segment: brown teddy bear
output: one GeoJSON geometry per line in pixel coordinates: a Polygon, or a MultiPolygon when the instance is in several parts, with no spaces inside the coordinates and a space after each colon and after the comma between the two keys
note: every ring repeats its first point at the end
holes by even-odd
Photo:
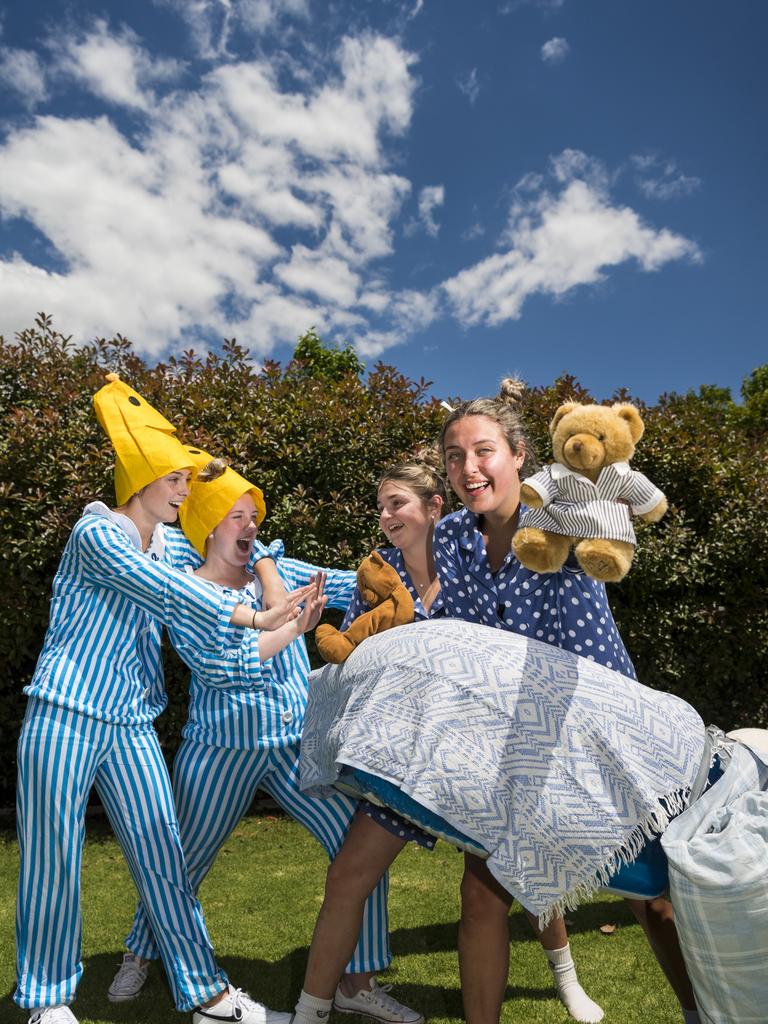
{"type": "Polygon", "coordinates": [[[363,601],[372,608],[354,620],[346,631],[341,632],[329,624],[323,624],[317,627],[315,637],[318,649],[325,662],[341,663],[349,656],[356,646],[368,637],[399,625],[414,622],[414,605],[412,597],[396,570],[375,551],[362,561],[357,571],[357,582],[363,601]]]}
{"type": "Polygon", "coordinates": [[[667,501],[663,493],[642,474],[630,468],[629,462],[644,431],[643,421],[636,407],[626,403],[617,403],[610,407],[571,402],[559,407],[549,427],[556,462],[524,481],[521,487],[521,502],[527,506],[512,541],[513,553],[526,568],[541,574],[561,570],[572,544],[578,562],[587,574],[598,580],[616,582],[625,576],[631,566],[636,540],[629,513],[651,522],[659,521],[667,509],[667,501]]]}

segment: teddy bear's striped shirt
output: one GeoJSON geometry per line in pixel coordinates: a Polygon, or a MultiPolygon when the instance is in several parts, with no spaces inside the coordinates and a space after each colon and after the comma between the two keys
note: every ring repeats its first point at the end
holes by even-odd
{"type": "Polygon", "coordinates": [[[561,463],[555,463],[523,481],[538,493],[544,502],[544,508],[527,508],[520,520],[520,528],[536,528],[571,537],[612,539],[636,545],[636,538],[630,515],[642,515],[652,510],[664,497],[663,492],[642,474],[630,468],[629,463],[621,462],[604,467],[595,483],[561,463]]]}

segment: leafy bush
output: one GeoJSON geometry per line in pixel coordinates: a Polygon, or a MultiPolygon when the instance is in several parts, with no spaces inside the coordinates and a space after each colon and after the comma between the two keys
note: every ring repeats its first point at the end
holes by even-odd
{"type": "MultiPolygon", "coordinates": [[[[24,701],[21,690],[31,677],[47,625],[50,585],[69,532],[87,502],[100,495],[113,502],[112,451],[92,412],[92,397],[110,370],[118,373],[178,426],[180,438],[226,458],[264,490],[268,509],[264,535],[284,538],[288,553],[319,564],[353,567],[378,541],[373,487],[382,469],[435,437],[443,414],[438,402],[427,395],[427,381],[411,381],[391,367],[378,365],[363,379],[363,367],[352,350],[323,347],[313,331],[304,336],[297,349],[298,356],[285,367],[273,362],[257,367],[244,347],[225,341],[221,354],[200,357],[191,352],[149,368],[122,336],[78,349],[41,314],[35,328],[21,332],[13,342],[0,341],[0,508],[2,512],[0,568],[5,585],[0,600],[0,712],[6,725],[1,742],[0,802],[9,803],[15,776],[13,750],[24,701]]],[[[171,654],[166,670],[171,705],[157,725],[166,750],[172,754],[185,714],[185,672],[171,654]]]]}
{"type": "MultiPolygon", "coordinates": [[[[220,353],[201,357],[192,352],[149,368],[121,336],[78,349],[42,314],[34,327],[0,344],[0,569],[4,583],[0,604],[0,711],[5,725],[1,747],[0,801],[9,803],[14,777],[13,749],[24,702],[21,689],[31,677],[47,624],[50,584],[69,531],[86,503],[97,495],[112,501],[112,452],[92,413],[92,394],[103,384],[105,372],[116,371],[177,425],[181,439],[225,456],[264,490],[268,508],[264,535],[284,538],[289,553],[317,563],[352,567],[378,541],[373,486],[384,467],[436,438],[444,415],[424,380],[413,382],[388,365],[377,364],[366,377],[354,351],[324,346],[313,330],[304,335],[290,364],[255,365],[247,350],[229,340],[220,353]]],[[[657,405],[642,409],[648,426],[634,463],[667,493],[671,510],[660,525],[639,528],[639,547],[631,575],[611,591],[612,605],[643,682],[680,694],[696,706],[705,718],[728,728],[743,724],[768,724],[768,704],[761,672],[768,653],[767,567],[768,525],[763,511],[768,505],[768,367],[761,367],[745,382],[740,406],[725,389],[703,388],[696,394],[663,396],[657,405]]],[[[526,397],[526,419],[541,458],[549,458],[547,423],[558,404],[569,398],[591,400],[575,379],[565,376],[549,387],[532,389],[526,397]]],[[[185,672],[171,656],[166,667],[171,707],[157,724],[167,752],[172,753],[185,715],[185,672]]]]}

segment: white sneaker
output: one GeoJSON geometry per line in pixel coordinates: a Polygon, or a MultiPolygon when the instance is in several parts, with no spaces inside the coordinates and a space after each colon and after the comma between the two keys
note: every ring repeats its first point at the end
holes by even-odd
{"type": "Polygon", "coordinates": [[[29,1024],[78,1024],[77,1019],[67,1005],[59,1005],[57,1006],[37,1009],[33,1011],[29,1019],[29,1024]]]}
{"type": "Polygon", "coordinates": [[[336,991],[332,1008],[343,1013],[354,1013],[387,1024],[423,1024],[424,1019],[422,1015],[402,1004],[389,994],[392,985],[379,985],[375,978],[371,978],[369,991],[362,990],[351,997],[344,995],[339,987],[336,991]]]}
{"type": "Polygon", "coordinates": [[[133,1000],[138,996],[147,978],[149,964],[141,964],[141,959],[130,952],[125,952],[123,960],[108,990],[108,998],[111,1003],[118,1003],[133,1000]]]}
{"type": "Polygon", "coordinates": [[[205,1022],[216,1022],[216,1024],[290,1024],[294,1014],[274,1011],[264,1005],[253,1000],[243,991],[230,986],[228,994],[216,1005],[207,1009],[199,1007],[192,1012],[192,1024],[205,1024],[205,1022]]]}

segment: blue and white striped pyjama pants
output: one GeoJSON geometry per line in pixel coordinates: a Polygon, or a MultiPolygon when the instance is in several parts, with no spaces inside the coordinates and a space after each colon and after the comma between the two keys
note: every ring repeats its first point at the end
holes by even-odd
{"type": "Polygon", "coordinates": [[[81,945],[80,878],[87,799],[95,785],[127,860],[130,872],[149,914],[177,1009],[189,1010],[226,988],[227,976],[217,968],[202,912],[186,872],[169,777],[153,727],[113,725],[34,698],[29,701],[18,747],[17,826],[21,856],[16,925],[17,951],[17,989],[13,998],[24,1009],[72,1002],[82,972],[81,945]]]}
{"type": "MultiPolygon", "coordinates": [[[[299,786],[299,747],[245,750],[214,747],[184,738],[176,756],[173,772],[173,783],[182,843],[190,879],[196,892],[210,869],[220,849],[252,802],[257,787],[267,791],[285,811],[309,830],[323,845],[331,859],[338,852],[357,808],[357,803],[339,792],[322,799],[303,794],[299,786]]],[[[388,879],[386,873],[367,900],[359,942],[347,970],[352,973],[382,970],[391,963],[387,909],[388,879]]],[[[158,957],[158,948],[153,937],[154,928],[140,902],[126,946],[135,954],[148,959],[158,957]]]]}

